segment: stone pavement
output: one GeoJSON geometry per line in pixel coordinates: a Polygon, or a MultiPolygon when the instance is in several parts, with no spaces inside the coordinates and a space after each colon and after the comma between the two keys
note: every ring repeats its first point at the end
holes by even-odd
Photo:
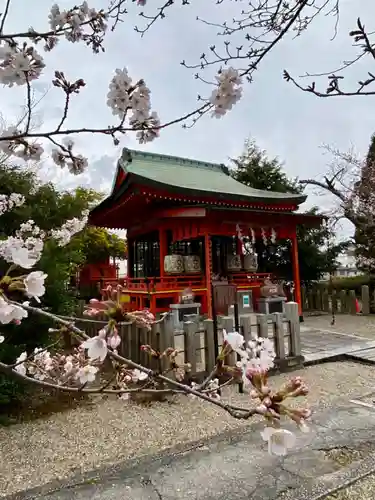
{"type": "Polygon", "coordinates": [[[356,335],[356,336],[336,331],[318,329],[311,326],[305,326],[301,325],[301,348],[306,364],[338,357],[369,349],[375,349],[375,341],[356,335]]]}
{"type": "Polygon", "coordinates": [[[309,434],[298,434],[297,447],[286,457],[281,458],[269,456],[259,433],[264,424],[254,423],[245,430],[231,432],[186,448],[175,449],[161,455],[128,462],[74,478],[67,483],[54,483],[32,491],[5,497],[9,500],[42,500],[188,500],[317,500],[340,485],[350,483],[355,477],[367,475],[375,468],[375,408],[364,407],[345,401],[341,407],[325,410],[315,409],[309,434]]]}

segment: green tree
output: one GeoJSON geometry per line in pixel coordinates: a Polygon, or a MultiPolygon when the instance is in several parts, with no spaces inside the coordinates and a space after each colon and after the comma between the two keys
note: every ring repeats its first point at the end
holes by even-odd
{"type": "Polygon", "coordinates": [[[269,159],[265,151],[260,149],[253,140],[246,140],[244,150],[240,156],[236,159],[231,160],[232,164],[230,169],[235,179],[242,183],[257,189],[290,193],[301,193],[303,189],[299,184],[297,179],[290,179],[283,170],[283,166],[277,158],[269,159]]]}
{"type": "MultiPolygon", "coordinates": [[[[229,170],[235,179],[253,188],[272,191],[295,193],[302,193],[303,187],[298,183],[298,179],[290,179],[283,170],[283,166],[277,158],[269,159],[265,151],[261,150],[253,141],[246,141],[244,151],[237,159],[233,159],[229,170]]],[[[333,244],[333,232],[329,225],[323,224],[320,228],[314,229],[302,225],[298,227],[297,232],[299,251],[299,260],[301,279],[305,284],[320,279],[325,273],[334,271],[338,265],[337,258],[347,244],[345,243],[333,244]]],[[[277,242],[276,246],[269,245],[265,246],[262,241],[257,240],[256,249],[258,256],[260,270],[266,272],[273,272],[289,281],[293,279],[293,275],[291,263],[291,243],[287,240],[277,242]]],[[[316,216],[319,212],[317,206],[305,212],[316,216]]]]}
{"type": "Polygon", "coordinates": [[[371,138],[369,148],[366,157],[361,166],[358,180],[353,191],[353,199],[352,203],[356,216],[356,220],[354,237],[355,245],[355,253],[359,268],[373,276],[375,273],[375,133],[371,138]]]}
{"type": "Polygon", "coordinates": [[[106,261],[110,257],[118,259],[125,259],[127,250],[126,240],[119,238],[116,234],[110,233],[105,229],[97,227],[88,226],[78,235],[72,240],[72,246],[78,250],[84,255],[85,263],[98,263],[106,261]]]}
{"type": "MultiPolygon", "coordinates": [[[[32,220],[42,229],[46,231],[59,227],[67,220],[81,217],[83,211],[89,209],[102,198],[102,194],[90,189],[78,188],[73,191],[59,191],[50,183],[41,183],[36,174],[32,170],[0,163],[0,194],[20,193],[26,197],[26,203],[17,209],[4,213],[0,219],[0,239],[14,235],[21,223],[32,220]]],[[[87,227],[72,238],[70,243],[64,247],[60,247],[53,241],[48,241],[45,246],[42,257],[38,264],[38,269],[48,274],[46,282],[46,292],[43,298],[42,306],[52,310],[55,314],[71,315],[77,305],[77,290],[69,286],[72,275],[85,263],[95,261],[95,256],[101,258],[105,256],[124,257],[125,249],[125,241],[99,228],[87,227]]],[[[37,346],[44,345],[49,339],[48,328],[53,325],[38,315],[18,326],[10,325],[2,325],[2,331],[6,333],[6,342],[0,344],[0,359],[5,362],[12,362],[24,349],[29,352],[37,346]]],[[[21,386],[16,382],[0,377],[0,405],[11,401],[20,392],[21,386]]],[[[9,264],[0,259],[0,274],[8,269],[9,264]]]]}

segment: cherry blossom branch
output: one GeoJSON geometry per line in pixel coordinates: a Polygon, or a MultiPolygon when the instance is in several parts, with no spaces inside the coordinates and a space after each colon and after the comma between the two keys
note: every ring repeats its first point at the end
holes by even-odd
{"type": "MultiPolygon", "coordinates": [[[[174,0],[167,0],[164,5],[158,8],[157,14],[153,16],[146,15],[142,10],[139,15],[139,16],[149,21],[145,28],[141,29],[135,26],[135,31],[139,33],[143,37],[145,34],[152,26],[156,21],[164,19],[166,16],[165,12],[167,8],[175,4],[174,0]]],[[[188,0],[182,0],[182,6],[191,4],[188,0]]]]}
{"type": "MultiPolygon", "coordinates": [[[[0,39],[8,40],[12,40],[20,38],[25,38],[41,40],[46,40],[51,37],[61,36],[68,31],[71,30],[71,26],[67,26],[45,32],[42,32],[32,29],[26,32],[19,32],[7,34],[3,34],[4,23],[10,6],[11,0],[7,0],[5,15],[3,17],[0,32],[0,39]]],[[[106,11],[102,9],[98,11],[94,11],[90,18],[80,23],[81,27],[91,26],[93,22],[112,17],[115,11],[117,11],[117,23],[119,19],[118,13],[123,14],[127,11],[121,12],[121,6],[128,0],[119,0],[115,2],[112,2],[112,6],[108,9],[106,11]]]]}
{"type": "MultiPolygon", "coordinates": [[[[208,395],[186,385],[162,375],[131,360],[123,357],[109,349],[108,351],[109,356],[120,363],[139,370],[145,373],[150,377],[162,381],[176,389],[185,393],[190,394],[217,406],[223,409],[235,418],[240,419],[247,419],[257,414],[262,414],[257,408],[252,409],[238,408],[218,400],[210,398],[208,395]]],[[[48,318],[59,324],[63,325],[69,331],[79,338],[87,340],[91,338],[86,333],[70,322],[62,319],[51,313],[35,307],[25,304],[21,305],[13,300],[8,303],[22,307],[28,311],[48,318]]],[[[58,389],[60,386],[53,384],[45,386],[58,389]]],[[[91,392],[100,392],[100,389],[90,389],[91,392]]],[[[0,370],[5,370],[4,364],[0,364],[0,370]]],[[[82,392],[77,388],[72,392],[82,392]]],[[[38,381],[38,383],[47,384],[43,381],[38,381]]],[[[9,374],[9,368],[6,364],[7,372],[9,374]]],[[[128,391],[119,391],[123,393],[128,391]]],[[[85,389],[84,391],[90,391],[85,389]]]]}
{"type": "MultiPolygon", "coordinates": [[[[216,49],[215,45],[211,46],[210,50],[217,59],[207,60],[205,52],[201,56],[201,60],[199,64],[188,65],[184,60],[180,63],[185,67],[191,69],[201,68],[202,69],[208,66],[219,64],[223,64],[227,65],[230,62],[236,60],[250,60],[255,56],[255,61],[250,64],[248,68],[241,71],[241,76],[249,76],[255,71],[260,63],[264,58],[277,44],[285,36],[308,3],[308,0],[302,0],[299,4],[299,6],[296,12],[292,18],[275,38],[275,39],[268,43],[268,45],[265,49],[243,52],[243,47],[237,47],[235,53],[230,52],[229,42],[224,42],[225,46],[225,56],[220,56],[216,49]]],[[[195,78],[199,78],[199,74],[197,74],[195,78]]],[[[242,29],[242,27],[237,29],[242,29]]],[[[233,32],[238,30],[233,30],[233,32]]]]}
{"type": "Polygon", "coordinates": [[[249,61],[246,69],[242,68],[240,72],[242,76],[247,76],[251,82],[251,75],[261,61],[288,32],[295,32],[295,38],[306,30],[310,23],[333,2],[333,6],[325,15],[332,14],[338,16],[338,0],[323,0],[323,2],[304,0],[286,3],[281,1],[274,2],[267,0],[260,0],[256,2],[250,2],[250,8],[242,11],[238,19],[234,18],[231,26],[228,21],[221,23],[212,23],[206,20],[198,18],[204,24],[222,29],[217,35],[226,37],[224,44],[224,54],[220,54],[213,43],[209,50],[214,57],[210,60],[204,52],[200,58],[200,62],[196,64],[188,64],[183,60],[181,64],[188,68],[198,68],[203,69],[209,66],[220,64],[227,65],[234,61],[249,61]],[[238,33],[245,34],[244,43],[232,48],[228,37],[238,33]],[[261,31],[259,35],[253,35],[257,30],[261,31]],[[310,11],[305,13],[306,8],[310,11]],[[264,38],[269,35],[269,39],[264,38]]]}
{"type": "Polygon", "coordinates": [[[28,78],[26,82],[27,88],[27,111],[25,131],[26,137],[29,132],[31,123],[32,113],[32,95],[30,81],[29,83],[28,78]]]}
{"type": "Polygon", "coordinates": [[[160,394],[183,393],[187,391],[178,391],[171,389],[147,389],[140,387],[128,389],[103,389],[102,387],[96,388],[77,387],[55,384],[24,375],[15,370],[12,365],[10,365],[0,362],[0,372],[9,375],[25,382],[31,383],[45,388],[54,389],[64,392],[68,392],[90,394],[97,394],[101,393],[108,394],[115,394],[119,395],[127,393],[133,393],[142,392],[152,394],[160,394]]]}
{"type": "MultiPolygon", "coordinates": [[[[42,348],[38,349],[38,354],[44,353],[45,352],[55,347],[60,343],[62,339],[61,332],[60,333],[59,339],[53,342],[42,348]]],[[[28,361],[34,358],[35,354],[36,353],[29,354],[26,358],[12,364],[8,365],[11,369],[15,369],[15,368],[23,363],[28,361]]]]}
{"type": "MultiPolygon", "coordinates": [[[[40,77],[45,65],[42,57],[38,54],[34,45],[41,41],[45,42],[45,49],[51,52],[63,35],[70,42],[84,41],[96,53],[102,51],[108,20],[114,20],[112,31],[127,12],[125,6],[126,0],[114,0],[106,11],[91,9],[85,0],[81,5],[62,11],[57,4],[51,8],[49,16],[50,31],[38,32],[33,29],[23,33],[0,34],[5,43],[1,51],[2,83],[9,86],[18,85],[27,85],[27,99],[28,114],[26,127],[23,132],[14,127],[4,131],[0,136],[0,149],[21,158],[39,160],[44,152],[42,144],[27,142],[33,139],[46,139],[58,147],[52,151],[52,157],[56,164],[62,167],[67,166],[72,173],[79,174],[86,168],[88,161],[81,156],[74,153],[72,140],[67,147],[52,139],[56,136],[89,133],[97,133],[111,136],[115,144],[120,143],[116,133],[135,132],[140,144],[156,139],[162,129],[180,123],[187,129],[192,126],[209,111],[216,117],[224,116],[242,96],[242,77],[251,81],[253,73],[264,58],[287,33],[294,30],[297,35],[306,29],[310,22],[330,4],[331,0],[292,0],[291,5],[281,1],[261,0],[254,4],[250,3],[248,11],[242,11],[240,18],[233,20],[234,28],[224,24],[226,36],[245,31],[250,50],[243,50],[243,46],[237,48],[235,53],[229,48],[229,42],[225,42],[225,55],[221,56],[213,45],[210,50],[216,56],[210,62],[203,53],[199,67],[203,68],[213,64],[226,64],[238,60],[248,61],[246,69],[220,68],[216,77],[215,88],[208,99],[198,96],[198,101],[205,102],[193,110],[161,124],[157,114],[151,110],[150,92],[142,79],[133,85],[126,69],[117,69],[110,83],[107,103],[114,115],[120,117],[119,124],[103,128],[82,127],[62,130],[67,117],[72,94],[78,93],[85,84],[82,79],[69,83],[61,71],[56,72],[54,85],[62,88],[65,94],[63,114],[55,130],[30,133],[31,113],[30,86],[32,81],[40,77]],[[31,45],[21,44],[17,41],[25,38],[31,39],[31,45]],[[253,28],[262,32],[255,36],[250,33],[253,28]],[[302,18],[302,11],[307,8],[311,9],[302,18]],[[190,119],[191,125],[185,124],[190,119]]],[[[176,3],[172,0],[162,2],[155,15],[150,16],[141,11],[140,16],[148,21],[146,28],[137,30],[142,36],[157,20],[165,18],[165,10],[176,3]]],[[[338,12],[338,0],[334,0],[334,7],[327,13],[338,12]]],[[[137,5],[145,5],[147,0],[138,0],[137,5]]],[[[189,5],[189,0],[182,0],[182,6],[189,5]]]]}
{"type": "MultiPolygon", "coordinates": [[[[48,351],[36,348],[31,360],[24,351],[17,359],[15,366],[0,363],[0,372],[19,377],[26,381],[57,390],[78,392],[107,393],[118,394],[123,400],[126,393],[140,393],[151,390],[153,394],[161,394],[159,383],[164,383],[164,394],[183,393],[206,401],[223,409],[236,419],[247,419],[255,415],[262,415],[270,424],[279,428],[282,415],[288,416],[302,428],[311,413],[308,409],[291,408],[284,400],[288,398],[304,396],[308,393],[308,389],[300,377],[293,378],[278,390],[274,391],[269,387],[267,378],[269,369],[274,366],[275,354],[273,341],[261,337],[250,341],[245,345],[244,337],[237,332],[223,332],[224,341],[216,361],[216,370],[218,375],[230,376],[221,386],[217,378],[208,382],[205,389],[201,390],[198,384],[191,382],[191,386],[180,382],[181,368],[191,369],[187,364],[179,365],[175,362],[179,351],[169,347],[163,352],[156,351],[149,345],[142,345],[142,351],[158,361],[159,370],[150,369],[118,354],[117,349],[121,342],[116,325],[120,320],[128,317],[134,319],[137,326],[150,328],[154,318],[148,310],[125,313],[120,300],[123,289],[120,285],[115,288],[109,286],[102,290],[103,300],[91,299],[84,313],[93,317],[104,314],[108,319],[106,326],[98,331],[97,335],[90,337],[72,322],[58,317],[52,313],[32,306],[27,302],[21,304],[8,298],[4,293],[21,292],[27,296],[39,300],[45,293],[44,283],[46,275],[40,271],[33,271],[22,276],[4,275],[0,281],[0,322],[5,323],[15,322],[19,324],[27,316],[27,312],[38,314],[48,318],[61,326],[60,333],[68,332],[83,342],[68,355],[48,351]],[[256,407],[248,409],[231,405],[220,400],[219,388],[230,384],[241,377],[253,386],[250,397],[260,402],[256,407]],[[115,375],[97,388],[86,387],[88,383],[94,383],[99,369],[107,357],[112,358],[115,375]],[[234,367],[225,365],[225,359],[232,353],[239,355],[240,360],[234,367]],[[131,382],[135,383],[148,379],[144,385],[133,390],[126,385],[131,382]],[[164,357],[171,364],[167,370],[161,371],[161,361],[164,357]],[[171,370],[176,374],[176,381],[166,376],[171,370]],[[148,388],[151,384],[155,385],[155,389],[148,388]],[[117,388],[109,388],[112,383],[117,388]]],[[[30,261],[29,251],[19,253],[20,249],[16,240],[9,240],[16,243],[11,252],[12,262],[21,264],[26,270],[36,263],[30,261]]],[[[11,210],[14,205],[22,205],[24,200],[14,195],[3,199],[1,211],[11,210]]],[[[20,234],[33,228],[33,223],[21,225],[20,234]]],[[[0,336],[0,343],[4,342],[4,336],[0,336]]]]}
{"type": "Polygon", "coordinates": [[[213,106],[209,103],[205,103],[196,109],[162,124],[156,126],[144,127],[146,126],[124,127],[120,124],[120,125],[103,128],[91,128],[87,127],[77,128],[73,128],[61,130],[61,126],[65,119],[58,125],[56,129],[50,132],[43,132],[21,133],[3,136],[0,136],[0,141],[12,141],[20,139],[33,138],[35,139],[40,138],[44,138],[49,139],[53,136],[57,136],[77,134],[95,134],[95,133],[113,136],[117,132],[125,133],[131,131],[136,132],[146,130],[160,130],[185,121],[193,117],[198,114],[200,115],[210,110],[213,106]]]}

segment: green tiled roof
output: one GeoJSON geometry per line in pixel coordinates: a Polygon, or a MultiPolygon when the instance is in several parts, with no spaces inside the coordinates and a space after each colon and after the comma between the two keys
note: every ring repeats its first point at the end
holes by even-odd
{"type": "Polygon", "coordinates": [[[200,192],[209,194],[225,196],[240,198],[249,201],[266,201],[275,203],[285,201],[294,202],[299,204],[306,200],[306,196],[287,193],[283,193],[254,189],[233,179],[228,173],[224,165],[210,163],[172,156],[124,149],[118,164],[124,171],[155,183],[161,184],[182,190],[200,192]]]}

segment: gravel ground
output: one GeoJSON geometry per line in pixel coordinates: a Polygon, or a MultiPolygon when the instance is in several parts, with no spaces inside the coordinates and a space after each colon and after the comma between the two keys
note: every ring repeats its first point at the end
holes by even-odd
{"type": "Polygon", "coordinates": [[[333,331],[365,337],[371,340],[375,340],[375,315],[368,316],[354,315],[342,315],[338,314],[336,317],[335,326],[330,325],[332,317],[328,314],[327,315],[306,317],[303,326],[310,326],[313,328],[321,329],[329,331],[333,331]]]}
{"type": "Polygon", "coordinates": [[[326,497],[326,500],[353,500],[354,498],[357,500],[373,500],[375,496],[375,474],[371,474],[371,475],[357,482],[351,486],[332,495],[326,497]]]}
{"type": "MultiPolygon", "coordinates": [[[[78,469],[84,471],[133,457],[154,453],[173,445],[211,436],[229,429],[252,424],[236,421],[220,409],[208,404],[182,396],[169,403],[154,403],[147,407],[115,399],[95,400],[89,405],[83,405],[63,413],[56,413],[46,418],[0,429],[0,474],[1,496],[68,476],[78,469]]],[[[302,375],[310,386],[310,393],[306,399],[309,405],[322,405],[327,407],[344,402],[350,397],[364,395],[372,390],[373,367],[349,362],[316,365],[292,373],[302,375]]],[[[234,404],[246,406],[247,396],[238,394],[236,388],[228,389],[224,397],[231,400],[234,404]]],[[[286,379],[286,375],[277,375],[270,382],[276,387],[286,379]]]]}

